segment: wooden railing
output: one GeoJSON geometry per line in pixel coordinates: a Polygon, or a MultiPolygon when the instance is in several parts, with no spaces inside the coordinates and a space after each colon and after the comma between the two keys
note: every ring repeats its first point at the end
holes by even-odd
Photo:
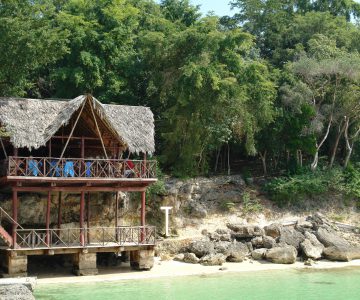
{"type": "Polygon", "coordinates": [[[99,247],[122,246],[155,245],[156,237],[156,228],[153,226],[135,226],[131,227],[108,227],[80,228],[54,229],[20,229],[16,230],[17,244],[15,249],[61,248],[84,247],[99,247]],[[82,234],[84,237],[84,242],[82,245],[81,238],[82,234]]]}
{"type": "Polygon", "coordinates": [[[42,157],[19,157],[9,156],[6,160],[2,161],[2,166],[0,166],[0,171],[2,170],[2,176],[21,176],[44,177],[56,177],[69,178],[74,177],[79,178],[156,178],[156,161],[152,160],[131,160],[109,159],[102,159],[60,158],[42,157]]]}

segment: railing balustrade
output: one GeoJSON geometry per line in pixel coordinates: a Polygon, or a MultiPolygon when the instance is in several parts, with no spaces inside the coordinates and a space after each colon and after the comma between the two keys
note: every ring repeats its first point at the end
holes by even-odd
{"type": "Polygon", "coordinates": [[[137,160],[115,159],[92,159],[70,158],[33,157],[18,157],[10,156],[3,161],[0,167],[1,175],[14,176],[47,177],[80,178],[156,178],[156,170],[157,162],[153,160],[137,160]]]}
{"type": "Polygon", "coordinates": [[[156,237],[156,230],[155,226],[133,226],[129,227],[105,227],[83,228],[43,229],[16,229],[17,242],[16,249],[58,248],[85,247],[127,246],[136,245],[155,245],[156,237]],[[85,243],[82,245],[80,241],[83,233],[85,243]]]}

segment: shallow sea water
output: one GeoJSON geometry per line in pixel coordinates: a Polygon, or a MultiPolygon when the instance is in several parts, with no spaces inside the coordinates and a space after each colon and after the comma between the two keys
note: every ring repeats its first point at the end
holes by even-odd
{"type": "Polygon", "coordinates": [[[248,272],[242,273],[228,273],[216,275],[196,276],[118,281],[83,284],[78,283],[70,284],[40,284],[36,287],[35,296],[37,300],[86,300],[104,300],[108,299],[135,300],[185,300],[189,299],[202,300],[265,299],[283,300],[298,299],[313,299],[319,300],[328,299],[351,300],[360,300],[360,267],[348,269],[314,270],[291,270],[248,272]]]}

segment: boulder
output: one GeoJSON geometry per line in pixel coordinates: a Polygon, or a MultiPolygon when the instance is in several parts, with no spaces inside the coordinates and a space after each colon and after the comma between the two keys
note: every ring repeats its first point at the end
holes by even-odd
{"type": "Polygon", "coordinates": [[[221,235],[226,234],[230,234],[230,230],[228,229],[223,229],[219,228],[215,230],[215,232],[221,235]]]}
{"type": "Polygon", "coordinates": [[[347,246],[332,246],[324,249],[324,255],[327,259],[335,261],[350,261],[354,259],[360,259],[360,247],[351,246],[345,247],[347,246]]]}
{"type": "Polygon", "coordinates": [[[344,239],[338,235],[337,235],[335,231],[327,227],[320,227],[316,232],[315,234],[317,238],[325,247],[329,247],[336,246],[342,248],[350,247],[350,244],[344,239]]]}
{"type": "Polygon", "coordinates": [[[242,262],[249,254],[249,250],[247,245],[243,243],[239,242],[235,242],[231,244],[230,244],[227,251],[227,256],[226,260],[230,262],[242,262]]]}
{"type": "Polygon", "coordinates": [[[252,251],[251,255],[254,260],[261,260],[265,258],[265,256],[267,249],[265,248],[258,248],[260,249],[256,249],[252,251]]]}
{"type": "Polygon", "coordinates": [[[216,232],[211,233],[208,235],[210,239],[210,240],[219,241],[231,241],[231,237],[230,233],[227,233],[221,234],[215,231],[216,232]]]}
{"type": "Polygon", "coordinates": [[[289,227],[283,227],[281,230],[279,241],[281,243],[285,243],[294,247],[298,250],[300,249],[300,243],[304,241],[305,239],[304,235],[293,228],[289,227]]]}
{"type": "Polygon", "coordinates": [[[35,300],[34,296],[33,296],[31,291],[25,286],[20,284],[14,284],[12,285],[6,285],[0,286],[0,299],[5,300],[35,300]]]}
{"type": "Polygon", "coordinates": [[[200,259],[193,253],[185,253],[184,255],[183,262],[188,263],[196,264],[200,262],[199,261],[200,259]]]}
{"type": "Polygon", "coordinates": [[[281,224],[274,223],[264,227],[264,229],[266,236],[269,236],[275,239],[278,239],[276,238],[280,237],[281,231],[283,227],[281,224]]]}
{"type": "Polygon", "coordinates": [[[222,265],[226,260],[226,256],[220,253],[215,253],[217,254],[212,253],[207,255],[206,255],[200,259],[200,263],[203,265],[207,266],[222,265]]]}
{"type": "Polygon", "coordinates": [[[324,247],[323,245],[313,245],[309,239],[305,239],[301,244],[301,248],[304,254],[307,258],[316,259],[320,259],[322,255],[324,247]]]}
{"type": "Polygon", "coordinates": [[[178,254],[172,259],[175,261],[184,261],[184,259],[185,255],[182,253],[178,254]]]}
{"type": "Polygon", "coordinates": [[[192,200],[190,202],[189,200],[188,207],[189,215],[196,218],[205,218],[207,215],[207,211],[198,201],[192,200]]]}
{"type": "Polygon", "coordinates": [[[263,245],[264,247],[269,249],[274,247],[276,245],[276,241],[273,237],[269,236],[263,236],[263,245]]]}
{"type": "Polygon", "coordinates": [[[312,229],[313,228],[313,224],[311,222],[301,219],[299,220],[298,220],[295,226],[295,229],[299,231],[304,234],[307,231],[312,229]]]}
{"type": "Polygon", "coordinates": [[[306,217],[306,221],[312,223],[314,229],[316,229],[316,230],[321,227],[331,228],[335,226],[323,215],[320,213],[315,213],[314,215],[306,217]]]}
{"type": "Polygon", "coordinates": [[[285,264],[290,264],[295,263],[297,255],[297,251],[295,247],[291,246],[287,246],[283,247],[277,247],[270,249],[267,250],[265,256],[267,260],[274,263],[285,264]]]}
{"type": "Polygon", "coordinates": [[[264,246],[263,241],[263,237],[261,236],[257,236],[259,237],[254,237],[251,241],[253,247],[256,248],[262,248],[264,246]]]}
{"type": "Polygon", "coordinates": [[[224,254],[226,255],[229,247],[231,244],[231,242],[225,241],[219,241],[214,243],[214,249],[215,253],[219,253],[224,254]]]}
{"type": "Polygon", "coordinates": [[[227,224],[227,227],[232,230],[231,237],[235,239],[250,238],[257,236],[261,236],[264,234],[264,230],[259,226],[253,225],[245,225],[231,224],[227,224]]]}
{"type": "Polygon", "coordinates": [[[188,252],[194,253],[198,258],[202,257],[206,255],[214,252],[214,245],[212,242],[204,240],[198,240],[200,241],[195,241],[191,243],[188,247],[188,252]]]}

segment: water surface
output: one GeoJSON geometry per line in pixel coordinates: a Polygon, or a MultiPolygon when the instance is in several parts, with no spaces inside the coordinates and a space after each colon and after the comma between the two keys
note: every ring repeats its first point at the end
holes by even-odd
{"type": "Polygon", "coordinates": [[[320,270],[285,270],[233,273],[228,273],[216,275],[197,276],[119,281],[108,282],[63,284],[54,284],[38,285],[35,291],[36,300],[81,300],[85,299],[94,300],[116,299],[127,300],[182,300],[191,299],[202,300],[271,299],[281,300],[298,299],[321,299],[360,300],[360,268],[352,268],[350,269],[320,270]]]}

